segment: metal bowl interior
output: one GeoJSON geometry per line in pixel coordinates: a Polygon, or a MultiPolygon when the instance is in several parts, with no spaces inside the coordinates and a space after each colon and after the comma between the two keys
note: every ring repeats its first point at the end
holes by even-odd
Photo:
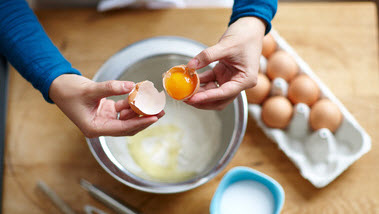
{"type": "MultiPolygon", "coordinates": [[[[176,193],[192,189],[207,182],[219,173],[227,164],[231,160],[243,138],[246,126],[247,114],[247,101],[243,92],[227,107],[221,111],[216,112],[222,123],[222,142],[211,162],[203,171],[185,181],[177,182],[163,182],[150,179],[137,175],[119,162],[110,149],[111,137],[104,137],[87,139],[91,151],[98,162],[106,171],[116,179],[125,184],[136,189],[148,192],[159,193],[176,193]]],[[[156,37],[151,39],[141,41],[125,48],[110,58],[101,68],[94,78],[95,81],[103,81],[115,79],[122,80],[127,80],[137,82],[148,80],[152,81],[158,90],[163,90],[162,83],[162,73],[175,65],[185,64],[196,54],[205,48],[205,46],[194,41],[176,37],[156,37]]],[[[110,98],[115,100],[124,99],[124,95],[110,98]]],[[[198,71],[202,72],[212,67],[212,65],[198,71]]]]}

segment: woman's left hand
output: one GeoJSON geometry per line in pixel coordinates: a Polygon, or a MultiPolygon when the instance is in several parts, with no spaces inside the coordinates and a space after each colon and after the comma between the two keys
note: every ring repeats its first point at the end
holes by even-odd
{"type": "Polygon", "coordinates": [[[50,97],[61,110],[65,113],[67,117],[75,123],[79,129],[83,132],[85,136],[91,138],[101,136],[129,136],[134,135],[154,123],[164,115],[164,111],[152,116],[139,116],[131,109],[126,99],[116,102],[106,97],[127,94],[133,89],[135,83],[127,81],[118,81],[114,80],[98,83],[81,76],[69,74],[65,74],[56,78],[51,85],[49,92],[50,97]]]}

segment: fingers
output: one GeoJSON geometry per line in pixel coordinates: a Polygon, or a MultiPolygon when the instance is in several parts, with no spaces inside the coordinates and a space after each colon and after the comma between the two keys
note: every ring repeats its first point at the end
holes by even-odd
{"type": "Polygon", "coordinates": [[[95,97],[99,97],[100,98],[118,95],[123,95],[129,93],[133,88],[135,84],[133,82],[127,81],[122,81],[110,80],[112,81],[108,81],[97,83],[96,82],[90,90],[90,93],[93,93],[95,97]]]}
{"type": "Polygon", "coordinates": [[[197,93],[203,92],[207,90],[218,88],[218,87],[215,81],[211,82],[209,82],[206,84],[200,87],[197,93]]]}
{"type": "Polygon", "coordinates": [[[211,81],[213,82],[208,82],[206,85],[202,86],[202,87],[204,91],[212,89],[215,89],[219,87],[215,81],[211,81]]]}
{"type": "Polygon", "coordinates": [[[114,108],[115,103],[113,100],[109,100],[105,98],[102,98],[100,101],[99,105],[97,109],[97,115],[101,117],[110,118],[116,119],[117,113],[114,108]]]}
{"type": "Polygon", "coordinates": [[[121,112],[124,109],[129,109],[130,107],[130,106],[127,99],[123,99],[118,101],[115,103],[115,108],[117,112],[121,112]]]}
{"type": "MultiPolygon", "coordinates": [[[[133,131],[129,132],[128,136],[132,136],[140,132],[141,131],[142,131],[147,128],[151,125],[153,124],[148,124],[145,126],[143,126],[133,131]]],[[[164,116],[165,112],[163,111],[161,112],[157,115],[155,116],[159,119],[164,116]]]]}
{"type": "Polygon", "coordinates": [[[128,108],[130,109],[124,109],[120,111],[119,121],[120,120],[127,120],[137,117],[139,117],[139,115],[135,113],[132,109],[128,108]]]}
{"type": "Polygon", "coordinates": [[[206,49],[201,52],[196,56],[188,62],[187,66],[191,69],[199,69],[204,67],[215,61],[217,61],[227,56],[227,52],[221,44],[219,43],[215,45],[206,49]]]}
{"type": "Polygon", "coordinates": [[[115,120],[117,119],[107,121],[107,122],[102,124],[102,126],[98,127],[97,136],[129,136],[138,132],[146,128],[157,121],[159,117],[155,116],[149,116],[147,117],[137,117],[127,120],[115,120]]]}
{"type": "MultiPolygon", "coordinates": [[[[133,110],[129,108],[130,109],[123,109],[120,113],[119,120],[127,120],[137,117],[141,116],[139,115],[133,111],[133,110]]],[[[164,116],[165,114],[165,113],[163,110],[162,112],[158,113],[160,114],[154,115],[158,117],[158,119],[164,116]]]]}
{"type": "Polygon", "coordinates": [[[216,80],[216,76],[213,70],[208,70],[204,72],[199,74],[200,83],[207,83],[211,81],[215,81],[216,80]]]}
{"type": "Polygon", "coordinates": [[[90,138],[102,136],[131,136],[145,129],[154,123],[159,119],[165,115],[165,112],[163,111],[158,114],[154,116],[141,116],[134,113],[132,109],[125,109],[121,111],[120,119],[116,119],[116,115],[107,118],[101,117],[94,121],[94,124],[88,125],[86,126],[87,128],[82,127],[81,130],[86,136],[90,138]]]}
{"type": "Polygon", "coordinates": [[[187,103],[191,105],[208,103],[213,101],[226,100],[237,96],[243,89],[240,88],[237,83],[233,82],[226,82],[218,88],[211,89],[196,93],[188,100],[187,99],[187,103]]]}
{"type": "Polygon", "coordinates": [[[163,110],[158,114],[156,115],[158,118],[159,119],[165,115],[165,111],[163,110]]]}
{"type": "MultiPolygon", "coordinates": [[[[122,120],[127,120],[138,116],[140,116],[131,109],[127,99],[122,99],[124,100],[120,100],[115,103],[115,110],[120,113],[119,119],[122,120]]],[[[166,113],[163,111],[156,115],[159,119],[160,118],[166,113]]]]}
{"type": "Polygon", "coordinates": [[[216,101],[215,101],[207,103],[197,104],[191,105],[194,107],[199,109],[210,110],[222,110],[230,104],[236,98],[234,97],[226,100],[216,101]]]}

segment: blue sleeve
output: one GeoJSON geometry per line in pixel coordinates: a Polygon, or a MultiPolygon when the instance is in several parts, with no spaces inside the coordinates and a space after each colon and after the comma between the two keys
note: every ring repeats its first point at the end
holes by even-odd
{"type": "Polygon", "coordinates": [[[241,17],[252,16],[260,18],[265,21],[267,25],[265,33],[266,35],[271,29],[271,21],[273,18],[277,10],[277,0],[235,0],[234,2],[233,9],[229,25],[233,23],[241,17]]]}
{"type": "Polygon", "coordinates": [[[37,89],[41,92],[46,101],[53,103],[48,94],[50,86],[54,79],[63,74],[76,74],[80,75],[80,72],[72,67],[70,63],[64,58],[48,37],[39,23],[37,18],[24,0],[0,0],[0,54],[6,57],[9,62],[14,66],[17,71],[37,89]]]}

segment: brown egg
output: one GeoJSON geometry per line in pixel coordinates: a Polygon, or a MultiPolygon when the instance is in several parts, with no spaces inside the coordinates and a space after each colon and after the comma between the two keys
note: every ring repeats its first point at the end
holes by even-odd
{"type": "Polygon", "coordinates": [[[256,86],[245,90],[246,92],[248,103],[257,104],[258,104],[262,103],[264,99],[268,96],[270,91],[271,85],[270,81],[267,77],[267,76],[261,73],[259,73],[257,77],[257,84],[256,86]]]}
{"type": "Polygon", "coordinates": [[[276,50],[277,48],[277,44],[272,35],[271,34],[267,34],[263,39],[262,54],[262,55],[268,59],[276,50]]]}
{"type": "Polygon", "coordinates": [[[282,129],[286,127],[289,123],[292,117],[293,111],[293,107],[289,100],[287,98],[280,96],[273,96],[275,97],[271,97],[265,101],[262,107],[261,117],[263,122],[269,127],[274,128],[280,128],[282,129]]]}
{"type": "Polygon", "coordinates": [[[269,58],[267,65],[267,74],[270,79],[274,79],[278,77],[280,77],[289,82],[297,75],[299,69],[297,64],[293,57],[286,52],[281,50],[276,52],[269,58]]]}
{"type": "Polygon", "coordinates": [[[328,99],[322,99],[317,102],[312,106],[310,114],[310,124],[313,130],[317,130],[323,128],[328,128],[331,132],[335,132],[337,130],[341,123],[343,118],[341,113],[337,105],[328,99]]]}
{"type": "Polygon", "coordinates": [[[317,84],[307,75],[303,74],[294,78],[291,82],[288,89],[288,97],[291,101],[291,102],[295,104],[300,103],[304,103],[308,105],[309,106],[313,105],[319,98],[320,94],[320,90],[317,84]]]}

